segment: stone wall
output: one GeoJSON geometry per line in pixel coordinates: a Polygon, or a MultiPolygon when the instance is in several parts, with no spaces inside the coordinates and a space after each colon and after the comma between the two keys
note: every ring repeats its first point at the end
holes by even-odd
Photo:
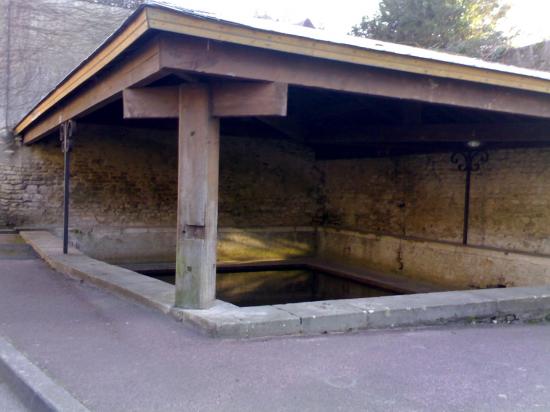
{"type": "MultiPolygon", "coordinates": [[[[71,225],[84,230],[97,225],[128,226],[168,225],[174,222],[176,200],[176,144],[173,133],[152,132],[80,125],[72,155],[71,186],[71,225]]],[[[13,153],[0,156],[0,184],[4,214],[8,225],[31,227],[54,227],[62,224],[63,178],[63,157],[56,137],[52,137],[32,146],[12,147],[13,153]]]]}
{"type": "MultiPolygon", "coordinates": [[[[71,165],[71,227],[81,231],[88,231],[95,227],[126,228],[131,227],[175,227],[177,200],[177,137],[175,131],[146,130],[79,124],[71,165]]],[[[310,226],[319,213],[317,194],[319,173],[314,166],[314,154],[301,145],[273,139],[258,139],[221,136],[219,222],[222,227],[310,226]]],[[[0,224],[23,227],[59,227],[62,222],[62,200],[63,158],[56,136],[30,146],[18,146],[15,142],[7,143],[0,157],[0,224]]]]}
{"type": "MultiPolygon", "coordinates": [[[[97,259],[117,264],[132,263],[160,263],[175,262],[176,240],[176,226],[166,227],[126,227],[96,226],[85,230],[74,228],[70,233],[71,244],[84,253],[97,259]]],[[[218,261],[229,262],[242,262],[254,260],[278,260],[315,255],[317,240],[316,229],[312,227],[270,227],[265,226],[242,228],[220,227],[218,231],[217,257],[218,261]]],[[[58,237],[62,238],[62,229],[58,228],[53,231],[58,237]]]]}
{"type": "MultiPolygon", "coordinates": [[[[327,200],[325,212],[327,225],[373,233],[457,242],[461,242],[462,232],[464,192],[464,173],[457,171],[456,166],[449,161],[449,153],[392,158],[322,161],[321,166],[326,184],[324,194],[327,200]]],[[[550,149],[516,149],[491,151],[489,162],[483,166],[481,171],[473,174],[471,193],[470,244],[505,249],[546,254],[550,253],[550,149]]]]}
{"type": "Polygon", "coordinates": [[[0,137],[4,136],[34,105],[75,67],[97,48],[122,22],[132,10],[75,0],[0,0],[0,137]]]}
{"type": "Polygon", "coordinates": [[[314,153],[302,145],[283,140],[249,138],[222,136],[220,151],[220,187],[219,222],[222,227],[295,226],[310,226],[318,217],[322,208],[320,204],[320,173],[315,164],[314,153]]]}
{"type": "Polygon", "coordinates": [[[550,259],[547,257],[476,247],[465,246],[443,242],[423,240],[328,228],[318,230],[318,246],[317,253],[324,258],[354,266],[365,267],[387,273],[393,273],[424,281],[450,289],[488,288],[526,286],[536,286],[550,284],[550,259]]]}
{"type": "Polygon", "coordinates": [[[8,21],[8,13],[7,0],[0,0],[0,56],[3,56],[0,59],[0,139],[8,135],[7,114],[7,106],[8,84],[7,80],[8,76],[8,55],[7,51],[10,43],[10,37],[8,21]]]}
{"type": "MultiPolygon", "coordinates": [[[[449,154],[416,155],[390,158],[339,160],[316,160],[313,152],[303,145],[284,140],[221,136],[219,221],[220,225],[219,257],[223,260],[274,259],[316,254],[459,287],[477,286],[533,284],[546,276],[545,261],[532,267],[519,258],[516,267],[508,263],[510,251],[550,254],[550,149],[524,149],[491,151],[489,161],[472,179],[470,242],[475,247],[465,248],[443,242],[461,242],[464,177],[449,160],[449,154]],[[484,247],[505,251],[483,251],[484,247]]],[[[71,237],[74,243],[86,253],[101,259],[121,262],[172,260],[175,246],[177,183],[177,132],[80,124],[72,157],[71,237]]],[[[7,139],[0,155],[0,224],[59,230],[62,220],[62,156],[56,136],[27,147],[7,139]]]]}

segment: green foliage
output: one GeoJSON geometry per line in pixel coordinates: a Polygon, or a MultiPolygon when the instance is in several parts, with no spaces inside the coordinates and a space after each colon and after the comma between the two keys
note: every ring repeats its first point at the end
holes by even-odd
{"type": "Polygon", "coordinates": [[[509,7],[501,4],[500,0],[381,0],[378,14],[372,18],[363,17],[362,22],[352,28],[351,34],[362,37],[374,38],[380,40],[445,51],[489,59],[492,58],[508,45],[510,39],[497,29],[498,21],[505,16],[509,7]]]}

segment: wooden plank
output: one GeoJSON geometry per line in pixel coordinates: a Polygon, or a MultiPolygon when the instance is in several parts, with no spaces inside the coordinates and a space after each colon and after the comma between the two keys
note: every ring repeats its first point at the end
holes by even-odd
{"type": "Polygon", "coordinates": [[[152,39],[141,51],[104,76],[99,78],[91,85],[78,94],[66,100],[64,104],[53,110],[39,121],[27,129],[24,134],[24,143],[29,144],[48,134],[63,122],[86,114],[120,97],[122,90],[134,85],[139,84],[163,75],[160,64],[158,39],[152,39]]]}
{"type": "Polygon", "coordinates": [[[466,142],[472,140],[477,140],[483,142],[539,142],[550,141],[550,122],[520,122],[516,123],[476,124],[477,123],[468,124],[453,123],[443,124],[421,125],[391,126],[380,126],[370,125],[363,131],[341,135],[334,133],[320,134],[306,141],[311,144],[378,143],[423,142],[427,143],[440,142],[466,142]]]}
{"type": "MultiPolygon", "coordinates": [[[[350,63],[363,66],[376,67],[417,74],[425,74],[438,77],[462,80],[544,93],[550,93],[550,81],[532,76],[510,73],[465,65],[422,58],[383,51],[374,50],[322,41],[238,26],[191,16],[160,8],[147,6],[132,18],[120,32],[104,45],[87,61],[78,68],[57,88],[39,103],[15,128],[16,134],[22,134],[39,119],[79,87],[92,78],[152,29],[177,33],[249,46],[267,51],[273,50],[279,52],[291,53],[300,57],[306,56],[329,61],[350,63]]],[[[231,76],[230,72],[224,73],[231,76]]]]}
{"type": "Polygon", "coordinates": [[[287,112],[287,103],[288,85],[281,83],[259,82],[226,82],[222,83],[215,83],[211,85],[212,95],[212,105],[213,115],[217,117],[260,116],[285,116],[287,112]]]}
{"type": "Polygon", "coordinates": [[[280,118],[282,117],[256,117],[259,121],[267,125],[273,129],[285,135],[298,141],[304,141],[305,137],[307,134],[307,127],[299,122],[298,118],[288,117],[280,118]]]}
{"type": "Polygon", "coordinates": [[[123,117],[126,119],[143,118],[177,118],[179,115],[179,86],[167,86],[165,87],[141,88],[131,88],[123,90],[123,117]]]}
{"type": "Polygon", "coordinates": [[[257,49],[269,50],[354,64],[388,69],[416,74],[420,74],[514,88],[545,93],[550,92],[550,80],[491,69],[438,60],[434,58],[424,58],[382,50],[373,50],[360,47],[313,39],[287,34],[253,28],[190,16],[172,11],[152,8],[147,10],[148,20],[151,28],[168,32],[246,46],[251,46],[257,49]]]}
{"type": "Polygon", "coordinates": [[[149,28],[146,16],[146,11],[143,10],[133,18],[121,32],[108,43],[101,47],[91,59],[83,64],[78,68],[56,89],[39,103],[15,128],[15,133],[20,134],[38,118],[47,112],[52,107],[62,99],[66,97],[79,86],[91,78],[123,52],[143,35],[149,28]]]}
{"type": "Polygon", "coordinates": [[[293,85],[396,98],[461,107],[473,108],[499,112],[520,114],[550,118],[550,95],[489,85],[380,69],[366,66],[355,65],[303,56],[292,55],[258,48],[251,48],[195,38],[162,34],[161,47],[161,65],[167,69],[236,78],[286,83],[293,85]]]}
{"type": "Polygon", "coordinates": [[[177,239],[176,264],[176,307],[203,309],[210,307],[214,302],[215,294],[218,198],[219,150],[219,119],[212,117],[209,87],[203,84],[188,84],[180,86],[179,97],[179,129],[177,239]]]}
{"type": "MultiPolygon", "coordinates": [[[[286,84],[263,82],[218,82],[211,85],[212,115],[216,117],[261,116],[286,116],[288,87],[286,84]]],[[[161,87],[123,90],[124,119],[138,118],[177,118],[179,111],[178,101],[179,91],[178,86],[161,87]]]]}

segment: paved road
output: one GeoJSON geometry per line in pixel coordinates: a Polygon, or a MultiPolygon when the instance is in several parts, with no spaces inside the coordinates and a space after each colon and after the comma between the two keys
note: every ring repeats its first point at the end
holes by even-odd
{"type": "Polygon", "coordinates": [[[14,394],[9,387],[2,377],[0,375],[0,411],[11,412],[23,412],[28,410],[24,406],[14,394]]]}
{"type": "Polygon", "coordinates": [[[6,336],[33,361],[93,411],[421,411],[550,411],[550,325],[495,326],[377,332],[347,335],[248,341],[215,340],[201,336],[170,318],[57,274],[27,251],[25,256],[0,259],[0,335],[6,336]]]}

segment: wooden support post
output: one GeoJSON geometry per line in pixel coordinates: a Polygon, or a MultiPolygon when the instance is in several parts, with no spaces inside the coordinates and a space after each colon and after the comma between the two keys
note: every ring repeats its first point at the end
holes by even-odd
{"type": "Polygon", "coordinates": [[[176,86],[123,90],[124,118],[179,118],[178,197],[176,269],[176,307],[202,309],[210,307],[215,299],[217,225],[219,156],[219,118],[246,116],[285,116],[287,112],[288,84],[261,82],[230,82],[209,84],[193,83],[176,86]]]}
{"type": "Polygon", "coordinates": [[[219,120],[212,116],[210,93],[209,86],[202,84],[185,84],[179,88],[179,133],[177,239],[176,264],[176,307],[203,309],[211,307],[215,299],[217,226],[218,204],[219,142],[219,120]]]}

